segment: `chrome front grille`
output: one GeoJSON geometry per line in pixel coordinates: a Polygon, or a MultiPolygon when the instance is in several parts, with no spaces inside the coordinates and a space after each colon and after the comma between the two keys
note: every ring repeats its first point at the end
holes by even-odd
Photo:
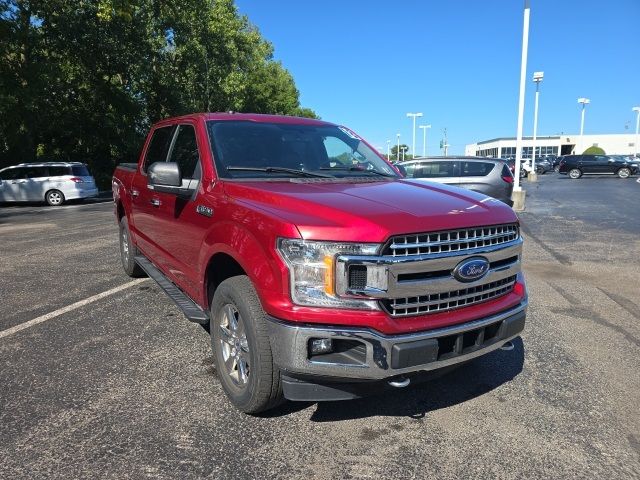
{"type": "Polygon", "coordinates": [[[518,224],[505,224],[495,226],[471,228],[428,233],[397,236],[392,238],[383,251],[383,255],[388,255],[392,257],[436,254],[448,252],[459,252],[464,255],[464,251],[498,245],[514,241],[519,237],[518,224]]]}
{"type": "Polygon", "coordinates": [[[446,311],[479,303],[507,294],[513,289],[516,279],[516,275],[468,288],[413,297],[395,298],[383,300],[380,302],[387,313],[394,317],[401,317],[446,311]]]}

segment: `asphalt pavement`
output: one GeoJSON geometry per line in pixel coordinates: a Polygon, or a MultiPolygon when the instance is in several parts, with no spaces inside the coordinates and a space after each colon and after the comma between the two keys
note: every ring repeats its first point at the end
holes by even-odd
{"type": "Polygon", "coordinates": [[[527,328],[513,350],[491,353],[431,382],[357,401],[322,403],[289,403],[261,417],[243,416],[228,403],[213,370],[208,335],[200,326],[188,322],[150,279],[132,284],[119,265],[116,228],[111,203],[48,207],[0,207],[0,449],[0,479],[66,478],[303,478],[308,479],[365,478],[638,478],[640,474],[640,215],[640,184],[633,179],[585,178],[574,181],[547,173],[534,184],[525,182],[527,210],[520,215],[525,238],[524,265],[530,297],[527,328]]]}

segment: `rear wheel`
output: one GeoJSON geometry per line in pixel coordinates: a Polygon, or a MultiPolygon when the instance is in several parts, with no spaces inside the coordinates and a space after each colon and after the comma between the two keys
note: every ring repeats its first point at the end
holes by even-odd
{"type": "Polygon", "coordinates": [[[582,176],[582,172],[578,169],[574,169],[576,168],[572,169],[568,172],[569,177],[573,179],[577,179],[581,177],[582,176]]]}
{"type": "Polygon", "coordinates": [[[145,276],[145,273],[139,265],[135,261],[135,256],[137,255],[138,251],[136,247],[132,242],[126,216],[123,216],[120,221],[119,227],[119,241],[121,261],[124,271],[131,277],[137,278],[145,276]]]}
{"type": "Polygon", "coordinates": [[[218,377],[223,388],[230,401],[242,412],[253,414],[267,410],[279,404],[283,400],[280,371],[274,363],[268,334],[265,314],[252,284],[247,276],[242,275],[229,278],[221,283],[216,290],[211,303],[211,340],[218,377]]]}
{"type": "Polygon", "coordinates": [[[559,173],[560,168],[559,165],[557,165],[554,167],[554,171],[557,173],[559,173]]]}
{"type": "Polygon", "coordinates": [[[629,168],[625,167],[622,168],[621,168],[617,171],[617,175],[621,178],[627,178],[630,176],[631,172],[629,168]]]}
{"type": "Polygon", "coordinates": [[[65,200],[63,193],[58,190],[50,190],[45,194],[45,199],[48,205],[53,206],[58,206],[63,204],[65,200]]]}
{"type": "Polygon", "coordinates": [[[545,169],[542,167],[538,166],[537,168],[536,166],[536,173],[541,175],[545,173],[545,169]]]}

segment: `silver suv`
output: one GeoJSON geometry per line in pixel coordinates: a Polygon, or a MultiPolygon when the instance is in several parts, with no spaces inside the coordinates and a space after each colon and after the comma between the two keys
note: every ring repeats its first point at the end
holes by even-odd
{"type": "Polygon", "coordinates": [[[513,188],[513,176],[509,168],[504,160],[480,157],[449,157],[429,157],[416,159],[396,164],[402,169],[408,178],[446,184],[460,187],[481,193],[497,199],[511,206],[512,204],[511,196],[513,188]]]}
{"type": "Polygon", "coordinates": [[[61,205],[67,200],[88,198],[98,196],[98,191],[94,179],[89,172],[85,164],[77,162],[46,162],[44,163],[25,163],[0,170],[0,202],[45,202],[53,206],[61,205]]]}

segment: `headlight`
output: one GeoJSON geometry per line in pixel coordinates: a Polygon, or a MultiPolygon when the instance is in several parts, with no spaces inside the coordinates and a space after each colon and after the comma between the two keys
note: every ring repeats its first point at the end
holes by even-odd
{"type": "Polygon", "coordinates": [[[376,244],[365,244],[307,241],[300,239],[286,239],[282,238],[278,240],[277,249],[289,268],[292,300],[299,305],[323,307],[330,307],[374,310],[378,309],[376,301],[338,298],[335,294],[335,257],[340,254],[357,255],[375,255],[380,245],[376,244]]]}

